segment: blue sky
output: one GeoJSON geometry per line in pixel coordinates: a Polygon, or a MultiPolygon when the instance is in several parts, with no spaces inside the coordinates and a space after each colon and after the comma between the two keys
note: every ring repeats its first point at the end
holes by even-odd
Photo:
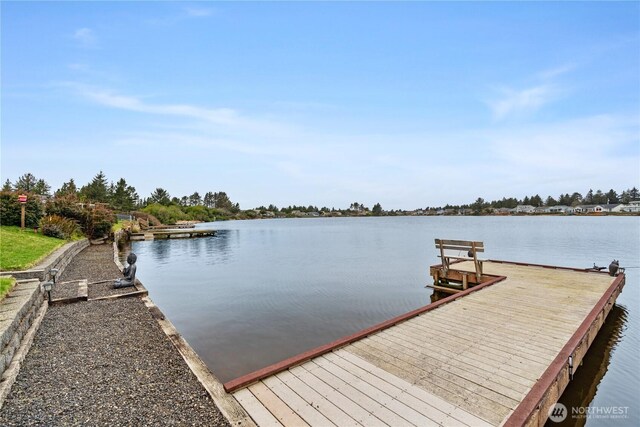
{"type": "Polygon", "coordinates": [[[602,3],[385,3],[67,2],[63,3],[1,2],[1,177],[14,180],[27,171],[47,180],[55,189],[72,176],[82,186],[101,169],[111,181],[124,176],[145,198],[158,186],[178,197],[196,192],[225,191],[245,209],[269,203],[347,207],[356,200],[370,206],[379,201],[385,209],[412,208],[539,193],[543,197],[567,192],[640,186],[640,3],[602,3]]]}

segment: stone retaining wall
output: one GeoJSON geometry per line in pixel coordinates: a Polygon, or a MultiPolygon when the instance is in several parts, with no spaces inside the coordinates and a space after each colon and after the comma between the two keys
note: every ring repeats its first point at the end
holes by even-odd
{"type": "Polygon", "coordinates": [[[0,378],[11,362],[15,353],[20,346],[23,338],[36,317],[44,301],[44,292],[38,279],[20,280],[9,293],[4,300],[0,301],[0,378]]]}
{"type": "Polygon", "coordinates": [[[86,238],[78,241],[65,244],[48,256],[41,262],[32,269],[21,271],[2,271],[0,274],[4,276],[12,276],[18,280],[39,279],[37,280],[44,281],[49,279],[49,272],[53,267],[59,270],[58,276],[60,276],[73,257],[82,250],[89,246],[90,242],[86,238]]]}

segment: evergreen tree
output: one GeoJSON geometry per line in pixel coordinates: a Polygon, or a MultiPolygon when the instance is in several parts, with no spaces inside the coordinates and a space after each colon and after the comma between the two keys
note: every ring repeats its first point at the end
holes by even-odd
{"type": "Polygon", "coordinates": [[[214,207],[220,209],[226,209],[232,212],[235,208],[235,206],[231,201],[225,192],[217,192],[215,193],[214,194],[214,207]]]}
{"type": "Polygon", "coordinates": [[[202,202],[202,200],[198,192],[194,192],[190,197],[189,195],[189,205],[192,206],[197,206],[201,204],[202,202]]]}
{"type": "Polygon", "coordinates": [[[617,192],[612,189],[610,189],[609,192],[607,192],[605,196],[607,200],[607,203],[613,204],[618,203],[620,202],[617,192]]]}
{"type": "Polygon", "coordinates": [[[375,203],[372,209],[372,213],[374,216],[378,216],[382,215],[382,208],[380,204],[381,203],[375,203]]]}
{"type": "Polygon", "coordinates": [[[620,197],[620,199],[621,203],[626,204],[628,204],[631,199],[631,198],[628,191],[626,190],[624,191],[623,191],[620,197]]]}
{"type": "Polygon", "coordinates": [[[203,199],[203,203],[207,208],[211,208],[214,207],[215,201],[214,194],[211,192],[207,192],[204,197],[203,199]]]}
{"type": "Polygon", "coordinates": [[[50,196],[50,190],[51,188],[49,184],[43,179],[38,179],[34,187],[33,192],[36,194],[43,196],[50,196]]]}
{"type": "Polygon", "coordinates": [[[169,194],[165,189],[161,188],[156,188],[156,189],[151,195],[149,199],[150,204],[151,203],[155,203],[167,206],[171,203],[171,198],[169,194]]]}
{"type": "Polygon", "coordinates": [[[10,180],[8,179],[7,179],[4,184],[2,188],[3,193],[4,192],[8,192],[13,191],[13,187],[10,180]]]}
{"type": "Polygon", "coordinates": [[[480,197],[471,205],[471,209],[473,209],[474,214],[478,215],[481,214],[483,209],[485,205],[485,200],[480,197]]]}
{"type": "Polygon", "coordinates": [[[111,205],[116,211],[127,212],[133,210],[138,198],[135,188],[127,184],[125,178],[120,178],[113,188],[111,199],[111,205]]]}
{"type": "Polygon", "coordinates": [[[629,191],[629,195],[632,201],[633,200],[638,200],[639,198],[639,192],[637,188],[635,187],[634,187],[630,190],[629,191]]]}
{"type": "Polygon", "coordinates": [[[108,182],[104,174],[101,170],[93,179],[90,183],[82,187],[80,191],[81,196],[85,199],[89,201],[97,202],[102,203],[109,203],[109,193],[108,182]]]}
{"type": "Polygon", "coordinates": [[[594,202],[594,193],[592,189],[588,189],[590,190],[587,193],[587,194],[583,200],[586,204],[593,204],[594,202]]]}
{"type": "Polygon", "coordinates": [[[548,196],[545,202],[545,205],[548,207],[555,206],[559,203],[551,196],[548,196]]]}
{"type": "Polygon", "coordinates": [[[59,189],[55,192],[55,196],[57,197],[71,195],[73,196],[77,196],[77,188],[73,178],[69,178],[71,179],[67,182],[63,183],[63,184],[60,189],[59,189]]]}
{"type": "Polygon", "coordinates": [[[530,204],[536,207],[539,207],[543,205],[543,202],[541,198],[537,193],[536,195],[531,197],[530,202],[530,204]]]}
{"type": "Polygon", "coordinates": [[[593,196],[593,203],[596,204],[605,204],[607,203],[607,199],[605,194],[600,190],[598,189],[594,195],[593,196]]]}
{"type": "Polygon", "coordinates": [[[576,192],[574,192],[571,196],[570,201],[572,202],[568,205],[575,206],[583,202],[583,197],[580,193],[576,192]]]}
{"type": "Polygon", "coordinates": [[[15,190],[18,192],[33,192],[37,182],[37,180],[34,175],[30,173],[26,173],[19,178],[18,179],[15,184],[15,190]]]}

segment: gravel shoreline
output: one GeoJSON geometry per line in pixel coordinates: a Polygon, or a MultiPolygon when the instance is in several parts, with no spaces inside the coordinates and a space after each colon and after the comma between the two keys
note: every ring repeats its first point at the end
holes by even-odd
{"type": "MultiPolygon", "coordinates": [[[[229,425],[202,386],[139,298],[133,297],[124,299],[84,302],[50,307],[36,335],[32,346],[0,413],[0,426],[82,426],[86,425],[107,426],[155,426],[166,425],[197,426],[225,426],[229,425]]],[[[61,280],[75,280],[86,278],[89,282],[113,278],[119,271],[114,263],[110,245],[88,247],[73,260],[61,280]]]]}

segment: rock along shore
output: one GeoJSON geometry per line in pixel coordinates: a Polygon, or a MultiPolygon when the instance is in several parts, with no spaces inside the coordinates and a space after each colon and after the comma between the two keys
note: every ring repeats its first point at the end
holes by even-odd
{"type": "MultiPolygon", "coordinates": [[[[0,425],[7,426],[41,425],[149,426],[173,425],[194,426],[228,426],[228,423],[140,299],[133,297],[121,299],[83,302],[49,307],[18,376],[0,412],[0,425]]],[[[89,246],[72,260],[60,281],[84,279],[93,282],[119,277],[120,273],[113,260],[112,245],[89,246]]],[[[99,293],[111,294],[108,283],[104,289],[94,289],[99,293]]]]}

